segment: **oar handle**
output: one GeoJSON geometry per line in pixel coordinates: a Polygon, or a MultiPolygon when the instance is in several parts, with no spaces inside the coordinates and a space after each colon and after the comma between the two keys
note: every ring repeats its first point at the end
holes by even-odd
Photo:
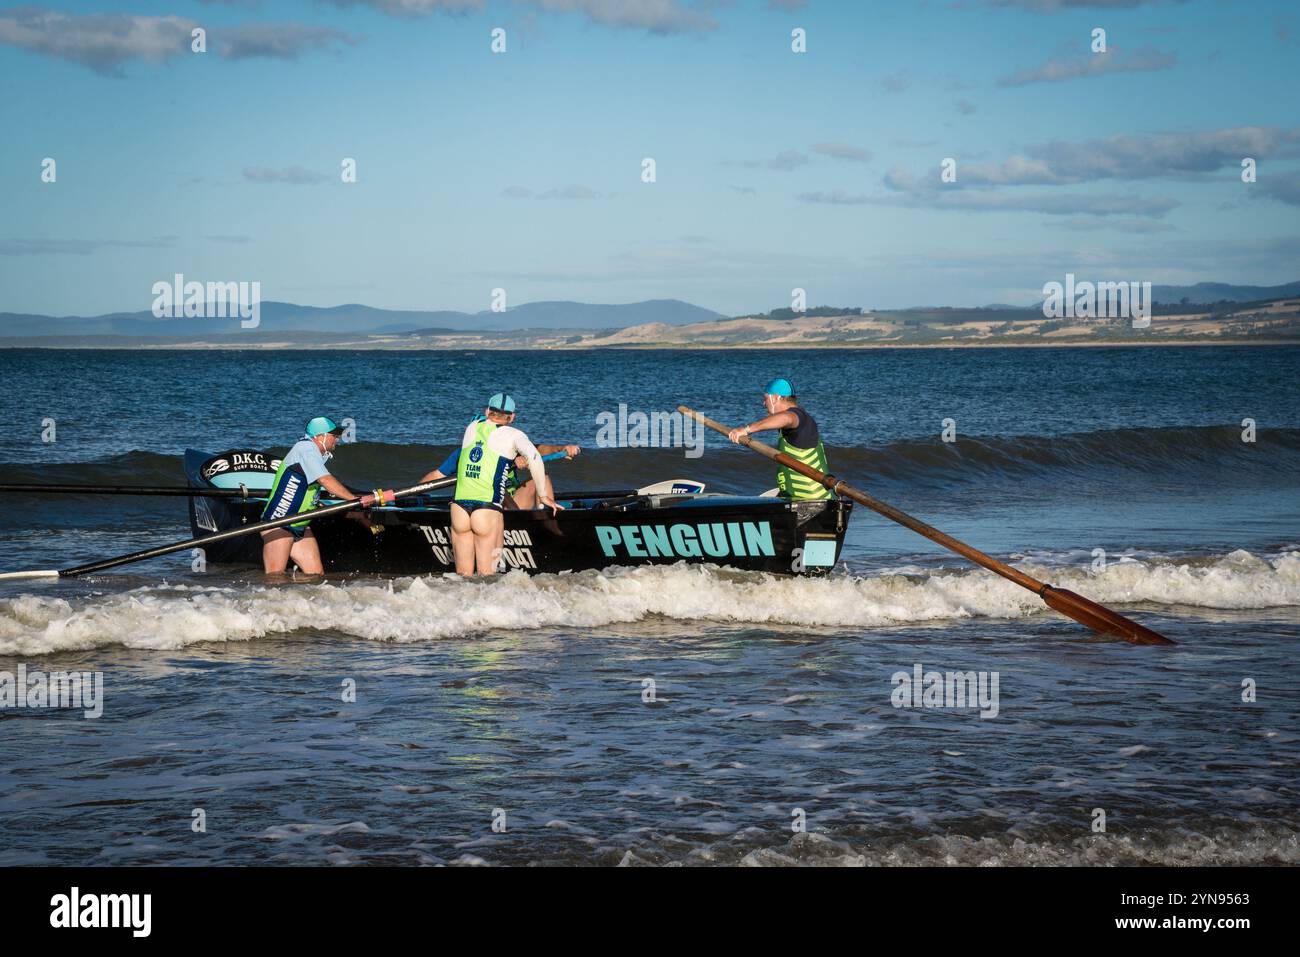
{"type": "MultiPolygon", "coordinates": [[[[1174,644],[1171,640],[1079,595],[1043,582],[972,547],[840,480],[807,465],[750,436],[742,435],[738,441],[782,465],[808,477],[835,493],[843,495],[949,549],[977,564],[1035,593],[1053,609],[1100,632],[1116,635],[1137,644],[1174,644]]],[[[731,429],[688,407],[679,405],[679,412],[724,435],[729,435],[731,429]]]]}
{"type": "MultiPolygon", "coordinates": [[[[342,503],[236,528],[193,539],[62,570],[58,573],[60,577],[72,577],[91,573],[192,548],[199,548],[215,543],[254,533],[314,520],[318,518],[342,513],[362,506],[359,498],[342,503]]],[[[439,489],[456,483],[454,476],[420,484],[393,492],[392,500],[439,489]]]]}

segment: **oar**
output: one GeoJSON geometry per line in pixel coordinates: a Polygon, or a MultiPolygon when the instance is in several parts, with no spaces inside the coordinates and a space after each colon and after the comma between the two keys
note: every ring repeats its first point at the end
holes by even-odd
{"type": "Polygon", "coordinates": [[[103,486],[85,485],[0,484],[0,493],[73,494],[95,495],[99,494],[116,495],[207,497],[213,498],[238,497],[259,498],[257,490],[198,488],[171,486],[151,486],[117,485],[103,486]]]}
{"type": "MultiPolygon", "coordinates": [[[[172,544],[66,569],[25,571],[0,574],[0,580],[74,577],[187,549],[199,547],[249,534],[342,513],[362,506],[359,500],[348,500],[339,504],[290,515],[172,544]]],[[[456,477],[447,478],[420,484],[385,495],[387,501],[427,492],[454,484],[456,477]]]]}
{"type": "MultiPolygon", "coordinates": [[[[1135,644],[1172,645],[1173,641],[1113,611],[1074,592],[1042,582],[849,485],[845,482],[804,464],[751,437],[742,436],[740,442],[780,464],[812,479],[833,492],[847,497],[1037,594],[1050,608],[1100,633],[1115,636],[1135,644]]],[[[678,411],[725,435],[730,431],[727,427],[683,405],[678,407],[678,411]]]]}

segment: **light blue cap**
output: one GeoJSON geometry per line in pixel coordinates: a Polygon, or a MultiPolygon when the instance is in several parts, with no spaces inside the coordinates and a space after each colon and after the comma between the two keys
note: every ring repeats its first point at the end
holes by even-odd
{"type": "Polygon", "coordinates": [[[790,397],[795,395],[792,385],[786,378],[777,378],[770,381],[764,389],[764,394],[786,397],[790,397]]]}
{"type": "Polygon", "coordinates": [[[487,404],[487,408],[498,410],[505,413],[514,413],[516,410],[516,404],[514,398],[509,394],[503,392],[499,392],[492,395],[487,404]]]}
{"type": "Polygon", "coordinates": [[[325,416],[319,416],[310,420],[306,427],[306,434],[309,438],[313,438],[319,435],[328,433],[341,434],[344,430],[343,426],[338,426],[334,421],[325,416]]]}

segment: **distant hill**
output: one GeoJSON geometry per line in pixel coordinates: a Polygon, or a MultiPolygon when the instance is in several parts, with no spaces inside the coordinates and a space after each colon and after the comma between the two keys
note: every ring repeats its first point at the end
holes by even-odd
{"type": "MultiPolygon", "coordinates": [[[[1184,286],[1153,284],[1151,288],[1152,303],[1161,306],[1190,305],[1214,305],[1224,303],[1261,303],[1300,297],[1300,281],[1274,286],[1256,286],[1209,282],[1205,282],[1184,286]]],[[[1026,307],[1000,306],[984,307],[989,309],[1041,308],[1041,301],[1026,307]]],[[[1082,281],[1084,277],[1076,277],[1076,285],[1082,281]]]]}
{"type": "Polygon", "coordinates": [[[436,312],[394,311],[353,304],[330,307],[315,307],[270,301],[260,303],[260,324],[254,329],[242,330],[239,318],[157,318],[149,311],[109,314],[91,317],[55,317],[0,312],[0,337],[61,336],[105,336],[180,337],[248,332],[371,333],[403,331],[434,326],[451,327],[468,317],[462,313],[444,311],[436,312]]]}
{"type": "Polygon", "coordinates": [[[1188,303],[1209,304],[1226,301],[1231,302],[1247,302],[1268,301],[1300,296],[1300,281],[1276,286],[1251,286],[1209,282],[1204,282],[1189,286],[1152,285],[1152,301],[1163,303],[1178,303],[1185,299],[1188,303]]]}
{"type": "Polygon", "coordinates": [[[752,313],[729,318],[742,319],[768,319],[780,321],[789,321],[801,318],[817,318],[861,314],[863,311],[861,307],[847,307],[817,306],[798,311],[788,307],[774,309],[767,313],[752,313]]]}
{"type": "Polygon", "coordinates": [[[939,308],[857,312],[834,316],[799,315],[793,318],[771,315],[741,317],[674,327],[653,323],[599,334],[576,344],[584,348],[769,348],[1012,345],[1102,345],[1176,343],[1300,343],[1300,303],[1292,296],[1270,301],[1197,306],[1166,304],[1154,309],[1147,326],[1135,327],[1130,319],[1049,319],[1039,308],[939,308]]]}
{"type": "Polygon", "coordinates": [[[648,323],[663,323],[669,325],[683,325],[720,318],[721,314],[680,300],[662,299],[616,305],[592,304],[564,301],[544,301],[524,304],[501,313],[481,312],[472,317],[476,329],[612,329],[648,323]]]}
{"type": "Polygon", "coordinates": [[[270,301],[260,303],[260,323],[254,331],[241,329],[239,318],[156,318],[151,312],[115,313],[91,317],[57,317],[0,312],[0,338],[123,336],[132,337],[208,337],[221,334],[276,333],[337,334],[441,334],[453,329],[473,332],[528,329],[614,329],[654,322],[670,325],[683,325],[715,318],[720,314],[679,300],[655,300],[626,304],[593,304],[570,302],[531,302],[501,313],[483,312],[385,310],[358,304],[317,307],[270,301]]]}

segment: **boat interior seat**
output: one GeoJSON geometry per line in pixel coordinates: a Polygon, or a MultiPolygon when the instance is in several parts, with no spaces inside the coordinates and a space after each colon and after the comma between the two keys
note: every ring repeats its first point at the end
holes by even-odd
{"type": "Polygon", "coordinates": [[[637,493],[617,498],[594,502],[590,507],[594,510],[625,510],[630,506],[638,504],[642,501],[643,497],[637,493]]]}

